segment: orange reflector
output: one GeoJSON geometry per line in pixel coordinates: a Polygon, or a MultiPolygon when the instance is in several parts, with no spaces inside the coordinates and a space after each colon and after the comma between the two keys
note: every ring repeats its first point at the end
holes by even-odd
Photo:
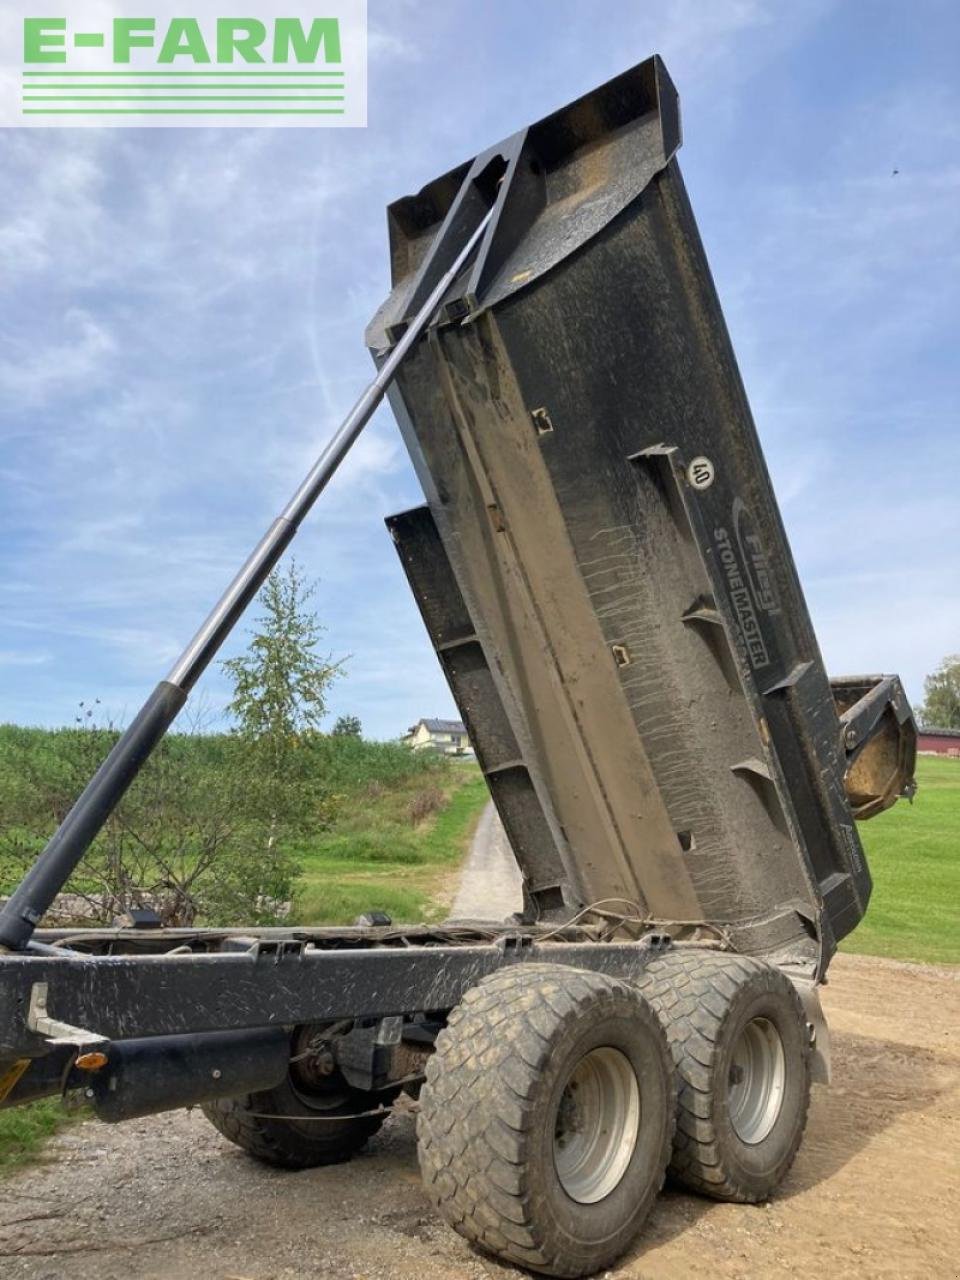
{"type": "Polygon", "coordinates": [[[86,1071],[98,1071],[108,1064],[108,1058],[103,1052],[90,1052],[80,1055],[76,1060],[75,1065],[78,1069],[86,1071]]]}

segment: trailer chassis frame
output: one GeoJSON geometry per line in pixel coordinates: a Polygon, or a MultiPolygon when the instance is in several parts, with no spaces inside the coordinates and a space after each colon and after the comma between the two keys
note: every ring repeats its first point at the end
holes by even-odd
{"type": "MultiPolygon", "coordinates": [[[[598,941],[574,930],[492,928],[449,942],[427,940],[442,935],[424,930],[424,942],[411,941],[418,931],[354,930],[265,930],[253,938],[250,931],[151,930],[150,945],[171,944],[171,951],[142,954],[84,954],[56,946],[60,936],[51,932],[42,952],[5,956],[0,967],[0,1007],[7,1011],[0,1027],[0,1060],[41,1058],[52,1051],[148,1037],[354,1020],[369,1022],[446,1014],[471,986],[507,964],[545,961],[630,979],[654,956],[674,945],[667,933],[650,932],[636,941],[598,941]],[[193,950],[215,940],[227,950],[193,950]],[[178,942],[181,935],[190,934],[191,946],[178,942]]],[[[94,931],[90,943],[113,947],[129,932],[133,947],[145,941],[135,931],[94,931]]]]}

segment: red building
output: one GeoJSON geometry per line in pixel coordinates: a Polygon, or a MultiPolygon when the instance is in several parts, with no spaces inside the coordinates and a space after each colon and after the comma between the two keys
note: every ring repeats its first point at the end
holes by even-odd
{"type": "Polygon", "coordinates": [[[919,752],[947,756],[960,757],[960,729],[940,728],[919,728],[917,748],[919,752]]]}

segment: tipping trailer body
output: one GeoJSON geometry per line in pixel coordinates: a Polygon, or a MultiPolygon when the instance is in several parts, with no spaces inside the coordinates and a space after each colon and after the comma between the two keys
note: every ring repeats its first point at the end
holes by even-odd
{"type": "MultiPolygon", "coordinates": [[[[503,1017],[524,1016],[547,983],[579,991],[577,1019],[621,1001],[630,1013],[604,1035],[645,1035],[647,1065],[659,1056],[664,1075],[644,1096],[643,1121],[672,1105],[664,1008],[652,1013],[663,974],[727,973],[727,1012],[701,1008],[737,1038],[737,1003],[759,973],[768,1002],[752,1023],[782,1024],[787,1050],[756,1076],[762,1097],[793,1098],[754,1147],[800,1140],[811,1073],[823,1079],[828,1047],[815,987],[837,942],[863,915],[871,885],[854,825],[912,790],[914,721],[896,676],[827,680],[675,157],[680,138],[676,92],[656,57],[443,176],[389,210],[394,289],[367,332],[380,370],[184,653],[118,743],[0,913],[0,1108],[79,1088],[108,1121],[203,1101],[233,1110],[228,1136],[259,1156],[257,1123],[303,1128],[289,1108],[316,1104],[319,1124],[383,1118],[383,1100],[423,1075],[440,1036],[456,1039],[456,1008],[494,977],[525,997],[503,1017]],[[355,927],[39,929],[35,928],[371,415],[386,387],[428,500],[387,523],[525,877],[525,908],[520,919],[407,927],[362,919],[355,927]],[[330,1116],[331,1092],[347,1091],[341,1114],[330,1116]]],[[[532,1150],[549,1152],[566,1111],[558,1097],[532,1150]]],[[[724,1065],[706,1093],[725,1107],[741,1082],[724,1065]]],[[[754,1200],[776,1185],[790,1163],[774,1148],[754,1200]]],[[[660,1187],[673,1124],[664,1121],[649,1186],[660,1187]]],[[[484,1098],[456,1084],[466,1134],[484,1098]]],[[[487,1027],[495,1055],[523,1028],[487,1027]]],[[[616,1256],[586,1251],[579,1275],[616,1256]]],[[[571,1046],[561,1027],[557,1054],[571,1046]]]]}
{"type": "MultiPolygon", "coordinates": [[[[495,209],[476,258],[456,282],[429,333],[400,371],[388,395],[429,504],[387,522],[524,875],[529,919],[565,918],[595,901],[624,900],[658,921],[703,921],[722,929],[739,950],[822,967],[865,912],[871,883],[844,783],[848,760],[843,733],[705,256],[675,157],[680,141],[677,95],[660,59],[655,57],[501,143],[389,209],[394,289],[368,329],[367,343],[381,360],[495,188],[495,209]]],[[[895,680],[881,688],[894,720],[891,739],[910,744],[910,711],[895,680]]],[[[902,760],[885,804],[902,791],[913,765],[902,760]]]]}

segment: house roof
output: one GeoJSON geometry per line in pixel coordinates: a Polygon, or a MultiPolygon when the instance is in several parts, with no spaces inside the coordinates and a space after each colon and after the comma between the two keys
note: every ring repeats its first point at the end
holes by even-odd
{"type": "Polygon", "coordinates": [[[954,738],[960,738],[960,729],[954,728],[941,728],[929,726],[921,726],[917,732],[921,735],[928,735],[954,738]]]}
{"type": "Polygon", "coordinates": [[[426,718],[420,721],[429,732],[434,733],[466,733],[464,724],[460,721],[426,718]]]}

